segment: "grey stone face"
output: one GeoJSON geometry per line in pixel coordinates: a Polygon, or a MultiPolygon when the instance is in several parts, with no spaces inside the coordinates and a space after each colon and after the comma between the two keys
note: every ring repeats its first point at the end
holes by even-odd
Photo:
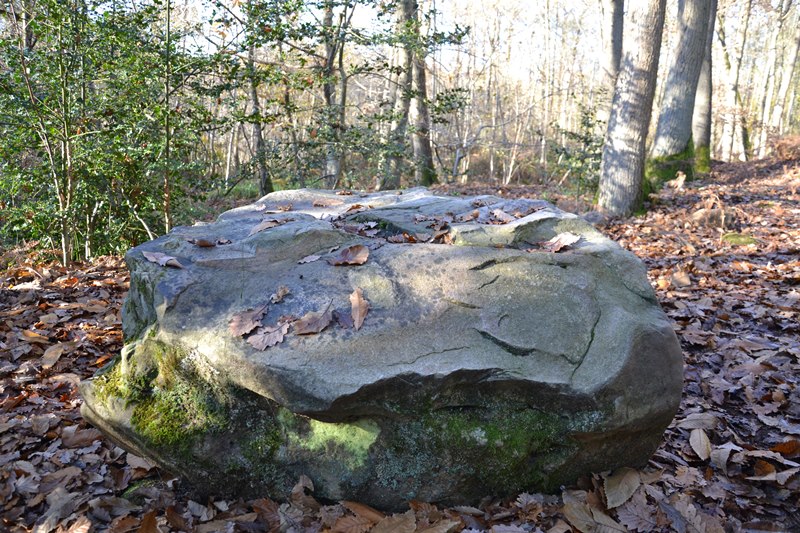
{"type": "Polygon", "coordinates": [[[485,496],[554,490],[583,474],[646,463],[679,405],[682,383],[682,359],[678,341],[649,284],[642,263],[582,220],[543,201],[437,197],[422,188],[408,191],[346,196],[310,190],[275,192],[249,206],[226,212],[214,224],[180,228],[127,253],[132,285],[122,314],[126,345],[115,366],[82,385],[84,416],[124,446],[186,477],[202,492],[227,495],[283,497],[302,473],[312,478],[319,498],[358,500],[385,509],[400,509],[408,499],[447,503],[474,503],[485,496]],[[228,328],[233,315],[267,305],[260,324],[271,327],[327,308],[347,318],[354,290],[360,289],[370,306],[361,329],[341,327],[335,320],[318,334],[296,335],[290,327],[282,342],[259,351],[228,328]],[[333,266],[328,260],[356,243],[371,250],[364,265],[333,266]],[[538,244],[569,231],[581,239],[554,254],[538,244]],[[145,252],[173,256],[184,268],[162,266],[145,259],[145,252]],[[269,300],[282,285],[289,293],[277,304],[269,300]],[[251,233],[263,220],[276,220],[274,227],[251,233]],[[204,248],[188,242],[201,240],[228,243],[204,248]]]}

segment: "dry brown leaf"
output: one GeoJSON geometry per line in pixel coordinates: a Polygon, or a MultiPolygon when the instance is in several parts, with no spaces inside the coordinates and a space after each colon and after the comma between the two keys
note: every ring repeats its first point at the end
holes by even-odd
{"type": "Polygon", "coordinates": [[[774,452],[779,453],[785,457],[790,458],[794,458],[800,455],[800,440],[794,439],[790,439],[773,446],[769,449],[774,452]]]}
{"type": "Polygon", "coordinates": [[[265,230],[280,226],[294,220],[290,218],[286,218],[284,219],[267,219],[263,220],[258,224],[252,228],[248,235],[248,237],[265,230]]]}
{"type": "Polygon", "coordinates": [[[67,533],[88,533],[92,527],[92,522],[84,515],[82,515],[67,530],[67,533]]]}
{"type": "Polygon", "coordinates": [[[40,334],[36,332],[28,330],[22,330],[22,336],[23,340],[33,343],[44,344],[49,344],[50,342],[48,337],[40,334]]]}
{"type": "Polygon", "coordinates": [[[189,239],[188,241],[189,243],[201,248],[211,248],[216,246],[217,242],[213,241],[203,238],[197,239],[189,239]]]}
{"type": "Polygon", "coordinates": [[[369,254],[369,248],[363,245],[358,244],[345,248],[335,257],[328,260],[329,264],[336,266],[349,265],[362,265],[367,261],[369,254]]]}
{"type": "Polygon", "coordinates": [[[326,308],[320,312],[309,312],[292,324],[293,332],[298,335],[316,334],[322,331],[329,325],[332,320],[331,301],[326,308]]]}
{"type": "Polygon", "coordinates": [[[331,533],[365,533],[370,530],[374,522],[362,516],[352,516],[349,515],[339,518],[331,529],[331,533]]]}
{"type": "Polygon", "coordinates": [[[543,249],[553,253],[557,253],[563,249],[569,247],[578,242],[581,238],[581,236],[570,232],[562,232],[549,240],[541,243],[539,243],[543,249]]]}
{"type": "Polygon", "coordinates": [[[377,523],[383,520],[386,516],[385,514],[367,505],[352,501],[342,501],[341,504],[356,515],[366,518],[373,523],[377,523]]]}
{"type": "Polygon", "coordinates": [[[222,531],[227,531],[232,530],[227,527],[237,523],[247,523],[254,522],[258,517],[257,513],[253,512],[235,516],[224,519],[216,520],[197,525],[193,528],[194,533],[214,533],[222,531]]]}
{"type": "Polygon", "coordinates": [[[604,486],[607,504],[607,509],[613,509],[625,503],[634,494],[641,484],[640,476],[638,471],[629,467],[624,467],[617,470],[612,474],[604,477],[604,486]]]}
{"type": "Polygon", "coordinates": [[[246,338],[246,342],[258,350],[263,351],[284,341],[285,336],[288,332],[289,328],[289,323],[283,323],[272,326],[261,327],[246,338]]]}
{"type": "Polygon", "coordinates": [[[286,286],[280,285],[275,293],[271,295],[270,300],[273,304],[281,303],[286,296],[290,294],[290,290],[286,286]]]}
{"type": "Polygon", "coordinates": [[[312,207],[330,207],[344,204],[344,201],[337,199],[318,199],[313,202],[312,207]]]}
{"type": "Polygon", "coordinates": [[[143,251],[142,254],[147,261],[157,264],[161,266],[168,266],[181,269],[185,267],[175,257],[159,252],[151,252],[143,251]]]}
{"type": "Polygon", "coordinates": [[[410,510],[404,513],[385,517],[377,523],[371,531],[371,533],[413,533],[416,529],[416,518],[414,512],[410,510]]]}
{"type": "Polygon", "coordinates": [[[249,309],[246,311],[234,314],[229,323],[229,330],[233,336],[243,336],[249,333],[261,325],[261,321],[267,309],[267,304],[257,309],[249,309]]]}
{"type": "Polygon", "coordinates": [[[452,533],[464,527],[462,521],[444,519],[437,522],[429,527],[423,529],[419,529],[417,533],[452,533]]]}
{"type": "Polygon", "coordinates": [[[496,209],[491,212],[493,218],[502,224],[506,224],[512,222],[517,219],[500,209],[496,209]]]}
{"type": "Polygon", "coordinates": [[[41,360],[41,365],[42,369],[48,369],[55,365],[55,364],[63,354],[68,346],[68,343],[57,343],[59,344],[52,345],[46,349],[41,360]]]}
{"type": "Polygon", "coordinates": [[[647,504],[647,500],[645,494],[641,491],[636,493],[625,503],[617,509],[617,517],[620,523],[630,530],[643,533],[647,533],[658,530],[657,510],[647,504]]]}
{"type": "Polygon", "coordinates": [[[690,436],[690,445],[699,458],[704,461],[710,458],[712,449],[710,440],[704,430],[700,428],[692,429],[690,436]]]}
{"type": "Polygon", "coordinates": [[[322,257],[319,255],[314,254],[306,256],[298,261],[298,264],[302,264],[314,262],[320,259],[322,257]]]}
{"type": "Polygon", "coordinates": [[[363,296],[362,288],[356,288],[354,292],[349,297],[351,305],[351,313],[355,330],[359,330],[363,323],[369,309],[369,303],[363,296]]]}
{"type": "Polygon", "coordinates": [[[102,434],[97,429],[91,428],[79,431],[78,426],[69,426],[62,431],[62,442],[65,448],[78,448],[87,446],[96,440],[101,438],[102,434]]]}
{"type": "Polygon", "coordinates": [[[137,533],[161,533],[158,527],[156,515],[157,515],[157,510],[152,510],[143,516],[137,533]]]}

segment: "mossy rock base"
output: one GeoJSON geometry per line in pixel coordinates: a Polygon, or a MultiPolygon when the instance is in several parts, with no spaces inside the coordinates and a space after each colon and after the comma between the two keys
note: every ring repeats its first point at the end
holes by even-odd
{"type": "Polygon", "coordinates": [[[405,509],[409,500],[475,505],[484,497],[557,490],[582,475],[646,463],[680,404],[683,359],[672,326],[658,304],[642,263],[581,219],[543,201],[436,197],[423,189],[367,195],[343,195],[307,190],[272,193],[253,205],[225,213],[212,225],[181,228],[128,252],[131,286],[122,314],[126,345],[114,365],[81,386],[84,416],[123,446],[184,477],[198,493],[234,497],[286,497],[302,474],[311,477],[317,497],[329,500],[355,500],[386,510],[405,509]],[[297,335],[291,329],[280,343],[260,351],[230,329],[231,318],[249,309],[263,309],[262,327],[329,308],[348,315],[356,288],[370,304],[360,329],[332,323],[315,335],[297,335]],[[357,243],[370,248],[364,265],[335,266],[324,260],[357,243]],[[555,254],[537,244],[569,231],[580,239],[555,254]],[[172,268],[148,261],[144,252],[173,255],[184,268],[172,268]],[[448,228],[442,242],[412,242],[408,237],[441,231],[443,222],[448,228]],[[210,248],[192,245],[199,239],[227,242],[210,248]],[[253,231],[265,220],[274,220],[274,227],[253,231]],[[270,298],[281,287],[285,296],[278,302],[270,298]]]}

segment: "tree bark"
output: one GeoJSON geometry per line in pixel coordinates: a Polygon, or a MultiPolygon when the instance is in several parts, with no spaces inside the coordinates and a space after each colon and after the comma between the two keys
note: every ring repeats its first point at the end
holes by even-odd
{"type": "Polygon", "coordinates": [[[598,121],[604,128],[607,124],[610,112],[615,83],[619,70],[622,47],[624,12],[624,0],[602,0],[601,5],[603,20],[602,26],[603,54],[602,74],[603,78],[602,87],[605,92],[601,97],[601,102],[598,108],[597,117],[598,121]]]}
{"type": "Polygon", "coordinates": [[[711,152],[710,154],[711,140],[712,112],[712,48],[714,37],[714,27],[716,18],[717,0],[710,0],[709,5],[708,23],[705,46],[705,51],[696,93],[694,105],[694,112],[692,120],[692,134],[695,154],[694,167],[696,173],[708,173],[710,169],[711,152]]]}
{"type": "Polygon", "coordinates": [[[422,43],[420,33],[419,6],[417,1],[413,0],[414,10],[416,45],[413,55],[412,68],[412,77],[413,83],[415,124],[412,138],[415,164],[415,181],[419,184],[425,186],[433,185],[437,182],[430,132],[431,121],[427,95],[427,77],[425,57],[426,51],[422,43]]]}
{"type": "Polygon", "coordinates": [[[629,4],[623,32],[623,50],[602,157],[598,204],[600,210],[614,216],[626,216],[640,208],[644,175],[645,147],[652,109],[665,14],[666,0],[642,0],[629,4]]]}
{"type": "Polygon", "coordinates": [[[793,0],[781,0],[776,22],[774,26],[774,31],[771,37],[767,61],[768,71],[764,79],[765,84],[760,107],[761,125],[758,142],[758,155],[761,159],[766,156],[768,143],[770,132],[769,124],[770,118],[770,107],[772,103],[775,90],[775,85],[776,73],[778,65],[778,44],[779,38],[793,0]]]}
{"type": "Polygon", "coordinates": [[[251,45],[248,52],[247,69],[249,80],[250,98],[252,102],[253,109],[252,114],[252,136],[256,162],[257,175],[259,184],[259,191],[262,196],[267,194],[273,192],[274,188],[269,173],[266,162],[266,153],[265,144],[262,131],[262,114],[260,101],[258,93],[258,81],[254,66],[255,52],[255,47],[251,45]]]}
{"type": "Polygon", "coordinates": [[[708,0],[679,0],[678,10],[679,36],[674,62],[670,68],[665,87],[665,92],[652,149],[652,157],[657,158],[669,157],[686,151],[690,144],[692,131],[692,116],[696,92],[705,53],[707,36],[709,4],[708,0]]]}
{"type": "Polygon", "coordinates": [[[731,52],[733,47],[726,42],[724,18],[722,14],[718,14],[718,24],[717,35],[721,45],[728,85],[724,107],[722,132],[720,142],[720,157],[725,161],[729,161],[733,158],[735,141],[738,139],[740,143],[739,151],[744,158],[747,158],[748,144],[747,140],[749,136],[745,122],[744,107],[739,88],[740,75],[744,49],[747,42],[747,36],[752,8],[752,0],[747,0],[742,18],[739,38],[740,48],[734,56],[731,52]]]}
{"type": "Polygon", "coordinates": [[[396,86],[392,89],[393,101],[393,116],[387,140],[387,153],[384,159],[381,177],[377,185],[376,190],[395,189],[400,188],[402,163],[405,155],[405,139],[409,118],[413,77],[413,43],[410,42],[416,4],[415,0],[401,0],[395,27],[398,37],[402,43],[398,48],[400,72],[398,76],[396,86]]]}
{"type": "Polygon", "coordinates": [[[787,50],[787,55],[783,64],[783,71],[781,77],[781,82],[771,114],[769,125],[770,132],[774,135],[781,135],[783,131],[784,111],[787,102],[787,98],[793,76],[796,70],[796,66],[799,50],[800,52],[800,26],[796,26],[795,34],[787,50]]]}

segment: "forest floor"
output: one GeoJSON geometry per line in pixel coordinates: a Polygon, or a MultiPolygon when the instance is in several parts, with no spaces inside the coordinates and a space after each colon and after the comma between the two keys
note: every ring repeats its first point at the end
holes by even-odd
{"type": "MultiPolygon", "coordinates": [[[[8,251],[0,277],[0,531],[141,531],[330,531],[344,533],[425,531],[429,533],[488,530],[495,533],[621,531],[800,531],[800,268],[800,161],[763,160],[750,163],[717,165],[708,180],[662,189],[645,216],[609,222],[602,230],[644,260],[663,307],[674,321],[685,355],[685,389],[680,409],[652,460],[643,468],[598,473],[555,496],[524,493],[506,500],[487,499],[478,507],[441,508],[422,502],[411,502],[408,513],[388,516],[352,501],[322,506],[308,494],[307,480],[300,480],[292,494],[270,495],[288,501],[280,504],[266,497],[252,501],[194,501],[178,482],[144,460],[118,448],[82,419],[77,384],[118,355],[121,347],[120,307],[128,286],[128,274],[120,258],[104,258],[68,269],[41,265],[29,254],[8,251]]],[[[459,194],[492,193],[507,196],[541,196],[541,189],[449,185],[439,190],[459,194]]],[[[551,194],[549,198],[570,210],[570,199],[551,194]]]]}

